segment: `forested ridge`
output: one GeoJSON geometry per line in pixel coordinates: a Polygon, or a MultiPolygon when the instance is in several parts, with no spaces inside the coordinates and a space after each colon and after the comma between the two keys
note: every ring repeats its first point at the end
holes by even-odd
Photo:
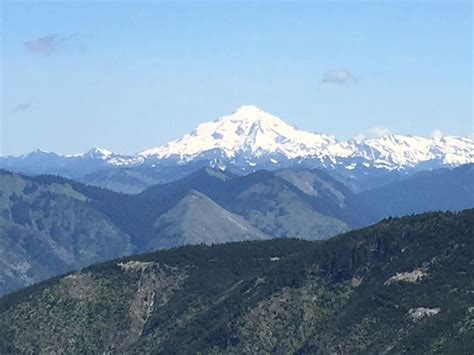
{"type": "Polygon", "coordinates": [[[474,288],[474,209],[458,213],[431,213],[397,219],[387,219],[374,226],[342,235],[326,241],[313,242],[289,239],[232,243],[212,246],[195,245],[130,257],[92,266],[75,273],[44,282],[0,299],[0,351],[63,351],[70,352],[91,351],[177,353],[352,353],[356,352],[421,353],[470,353],[474,347],[474,300],[472,292],[474,288]]]}

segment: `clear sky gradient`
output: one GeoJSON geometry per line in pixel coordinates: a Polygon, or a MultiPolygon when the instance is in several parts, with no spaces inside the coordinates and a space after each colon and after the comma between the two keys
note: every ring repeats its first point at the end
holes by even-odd
{"type": "Polygon", "coordinates": [[[414,1],[238,2],[98,2],[87,1],[23,2],[2,1],[2,13],[0,154],[23,154],[37,148],[63,153],[79,153],[96,146],[127,154],[165,143],[190,131],[198,124],[232,112],[242,104],[254,104],[302,129],[331,134],[342,140],[360,135],[371,136],[385,132],[429,136],[437,129],[447,134],[473,137],[472,49],[472,1],[414,1]]]}

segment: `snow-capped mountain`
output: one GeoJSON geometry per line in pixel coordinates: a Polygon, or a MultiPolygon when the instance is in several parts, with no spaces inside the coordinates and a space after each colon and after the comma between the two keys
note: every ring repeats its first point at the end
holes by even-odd
{"type": "Polygon", "coordinates": [[[449,136],[433,139],[411,136],[389,135],[373,139],[339,141],[333,136],[302,131],[286,123],[279,118],[251,105],[241,107],[234,112],[211,122],[200,124],[194,131],[164,145],[145,150],[133,156],[121,155],[97,147],[83,154],[64,156],[39,150],[20,157],[0,157],[0,168],[33,173],[55,173],[75,177],[106,169],[121,167],[158,170],[170,167],[174,169],[185,166],[190,167],[206,164],[246,172],[262,168],[270,169],[296,165],[307,167],[323,167],[334,170],[347,176],[372,169],[379,171],[413,171],[456,166],[468,163],[474,163],[474,141],[467,138],[449,136]]]}
{"type": "Polygon", "coordinates": [[[230,164],[240,165],[245,164],[252,166],[265,163],[282,164],[306,164],[334,168],[339,166],[352,171],[357,167],[373,167],[391,170],[411,168],[423,163],[434,167],[445,165],[454,166],[474,162],[474,142],[466,138],[448,136],[438,139],[430,139],[419,137],[396,135],[389,135],[375,139],[357,140],[338,142],[335,137],[324,134],[317,134],[299,130],[283,121],[277,117],[267,113],[254,106],[241,107],[231,115],[224,116],[215,121],[202,124],[190,133],[163,146],[148,149],[138,154],[145,161],[149,159],[162,160],[171,159],[184,163],[199,159],[217,158],[230,164]]]}
{"type": "Polygon", "coordinates": [[[76,158],[84,160],[95,160],[102,161],[109,165],[116,166],[135,166],[140,164],[144,161],[139,155],[131,156],[116,154],[106,149],[96,147],[83,154],[73,155],[69,157],[76,158]]]}
{"type": "Polygon", "coordinates": [[[49,152],[41,149],[37,149],[30,153],[16,157],[12,156],[0,157],[0,169],[5,169],[30,174],[55,174],[69,177],[76,178],[101,170],[112,168],[138,166],[142,163],[142,158],[135,156],[118,155],[101,148],[94,148],[84,153],[71,155],[61,155],[53,152],[49,152]]]}
{"type": "Polygon", "coordinates": [[[241,107],[231,115],[224,116],[215,121],[201,124],[192,132],[163,146],[149,149],[138,154],[145,158],[153,157],[160,159],[164,159],[173,157],[188,161],[196,158],[203,153],[214,150],[222,151],[223,157],[231,159],[235,158],[240,154],[246,154],[253,158],[258,158],[262,156],[278,154],[288,159],[294,159],[307,156],[318,156],[329,145],[337,143],[335,138],[324,134],[315,134],[299,130],[283,121],[277,117],[267,113],[254,106],[248,105],[241,107]]]}
{"type": "Polygon", "coordinates": [[[329,147],[329,156],[338,163],[345,162],[344,167],[349,170],[355,168],[360,160],[363,166],[394,170],[413,168],[420,166],[430,167],[434,168],[444,166],[456,166],[474,162],[474,142],[469,139],[461,137],[448,136],[438,139],[429,139],[421,137],[397,135],[393,134],[373,139],[361,140],[352,140],[338,143],[329,147]]]}

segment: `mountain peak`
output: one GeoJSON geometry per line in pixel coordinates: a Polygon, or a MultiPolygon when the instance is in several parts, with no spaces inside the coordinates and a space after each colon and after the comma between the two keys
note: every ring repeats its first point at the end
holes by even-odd
{"type": "Polygon", "coordinates": [[[257,114],[262,112],[264,111],[254,105],[241,105],[235,112],[235,113],[246,114],[257,114]]]}
{"type": "Polygon", "coordinates": [[[150,149],[140,153],[141,156],[147,157],[152,156],[158,158],[174,157],[184,161],[191,160],[200,155],[205,154],[212,158],[234,158],[243,154],[250,160],[257,159],[263,156],[272,156],[274,160],[279,156],[292,159],[306,155],[307,151],[315,153],[324,146],[336,142],[333,137],[301,131],[277,117],[268,113],[253,105],[243,105],[231,114],[223,116],[214,121],[201,124],[192,132],[163,146],[150,149]]]}
{"type": "Polygon", "coordinates": [[[257,107],[253,105],[243,105],[229,115],[223,116],[217,120],[220,122],[229,122],[236,123],[244,125],[265,122],[269,126],[287,126],[292,127],[279,118],[273,115],[268,113],[257,107]]]}
{"type": "Polygon", "coordinates": [[[102,148],[96,147],[94,147],[87,152],[81,155],[83,159],[84,158],[100,159],[105,160],[112,156],[114,154],[110,151],[102,148]]]}
{"type": "Polygon", "coordinates": [[[28,158],[39,158],[37,157],[44,158],[46,157],[51,158],[57,157],[60,155],[43,149],[38,148],[31,152],[22,156],[23,159],[28,158]]]}
{"type": "Polygon", "coordinates": [[[33,155],[38,154],[36,155],[45,154],[52,154],[52,152],[39,148],[38,148],[34,150],[28,155],[33,155]]]}
{"type": "Polygon", "coordinates": [[[93,147],[89,152],[89,153],[104,156],[109,156],[113,154],[112,152],[106,149],[98,147],[93,147]]]}
{"type": "Polygon", "coordinates": [[[233,176],[229,174],[224,171],[224,170],[207,166],[201,168],[193,173],[188,176],[190,176],[194,178],[198,176],[206,177],[209,176],[213,178],[216,178],[222,181],[228,180],[229,179],[233,176]]]}
{"type": "Polygon", "coordinates": [[[191,189],[178,204],[162,215],[158,218],[153,227],[161,237],[157,240],[152,242],[152,249],[190,244],[208,244],[206,245],[228,242],[257,239],[268,239],[269,237],[248,222],[243,218],[225,209],[210,198],[197,190],[191,189]],[[173,241],[171,245],[166,244],[171,240],[173,241]]]}

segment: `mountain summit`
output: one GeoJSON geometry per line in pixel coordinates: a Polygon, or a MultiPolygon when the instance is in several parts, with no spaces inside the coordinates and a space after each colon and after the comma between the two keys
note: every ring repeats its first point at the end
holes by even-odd
{"type": "Polygon", "coordinates": [[[254,157],[259,157],[270,154],[278,154],[290,159],[301,157],[309,154],[316,155],[328,145],[336,142],[334,138],[327,135],[311,133],[299,130],[275,116],[265,112],[254,105],[243,105],[232,114],[221,117],[215,121],[201,124],[192,132],[163,146],[149,149],[138,154],[144,157],[154,157],[160,159],[174,157],[179,157],[179,159],[192,160],[205,151],[220,150],[225,158],[234,158],[241,153],[250,154],[254,157]]]}

